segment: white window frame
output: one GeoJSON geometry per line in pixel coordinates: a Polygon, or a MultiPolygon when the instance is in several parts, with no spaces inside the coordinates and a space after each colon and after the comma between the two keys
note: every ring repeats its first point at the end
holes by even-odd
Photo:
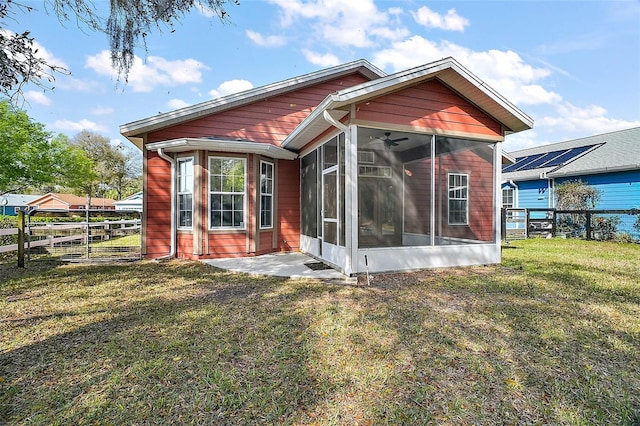
{"type": "Polygon", "coordinates": [[[242,157],[241,157],[208,156],[208,212],[208,230],[247,230],[247,184],[248,177],[247,174],[247,158],[242,157]],[[212,164],[214,160],[230,160],[239,161],[243,162],[244,186],[241,192],[212,191],[212,180],[213,176],[212,169],[213,169],[212,164]],[[212,208],[211,197],[213,194],[226,195],[242,195],[243,199],[242,204],[243,213],[241,226],[212,226],[212,219],[213,213],[212,208]]]}
{"type": "Polygon", "coordinates": [[[177,206],[176,210],[178,229],[193,229],[194,213],[194,166],[195,164],[194,157],[178,157],[176,161],[177,175],[177,191],[176,198],[177,206]],[[187,195],[191,195],[191,205],[189,210],[180,210],[181,205],[180,201],[181,197],[187,195]],[[183,225],[181,222],[181,211],[190,211],[191,215],[191,225],[183,225]],[[182,165],[190,163],[190,174],[183,175],[182,170],[182,165]],[[183,177],[187,179],[183,181],[183,177]]]}
{"type": "Polygon", "coordinates": [[[447,173],[447,186],[448,190],[447,199],[447,215],[448,225],[461,226],[468,226],[469,222],[469,187],[470,189],[469,180],[469,173],[447,173]],[[465,222],[451,222],[451,201],[465,201],[465,222]],[[450,181],[452,176],[464,178],[466,181],[466,185],[463,184],[451,186],[450,181]],[[466,189],[466,196],[459,195],[452,197],[452,191],[462,191],[466,189]]]}
{"type": "Polygon", "coordinates": [[[515,190],[512,186],[502,187],[502,208],[515,208],[515,190]],[[511,194],[511,204],[506,206],[505,202],[505,191],[509,191],[511,194]]]}
{"type": "Polygon", "coordinates": [[[274,210],[274,196],[275,170],[274,163],[265,161],[260,161],[260,204],[259,213],[260,229],[269,229],[273,228],[274,210]],[[270,199],[270,224],[263,224],[263,212],[264,208],[263,203],[263,197],[266,197],[270,199]],[[270,187],[269,185],[266,187],[270,188],[270,192],[263,192],[263,179],[270,181],[270,187]],[[271,178],[268,178],[263,172],[263,166],[266,166],[271,169],[271,178]]]}

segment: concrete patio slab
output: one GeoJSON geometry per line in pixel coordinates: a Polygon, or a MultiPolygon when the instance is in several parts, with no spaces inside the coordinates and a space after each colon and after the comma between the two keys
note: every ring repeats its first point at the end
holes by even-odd
{"type": "Polygon", "coordinates": [[[290,253],[283,253],[269,254],[251,257],[224,258],[203,260],[204,263],[223,269],[235,272],[271,276],[294,278],[307,278],[325,280],[333,280],[347,282],[357,281],[356,277],[349,277],[314,258],[299,252],[294,252],[290,253]]]}

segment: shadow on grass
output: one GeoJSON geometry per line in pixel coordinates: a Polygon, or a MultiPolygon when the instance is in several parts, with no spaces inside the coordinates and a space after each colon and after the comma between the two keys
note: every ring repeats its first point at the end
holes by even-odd
{"type": "MultiPolygon", "coordinates": [[[[11,425],[25,422],[83,424],[98,422],[116,423],[277,424],[634,424],[639,417],[640,366],[636,355],[640,349],[631,313],[612,311],[611,316],[584,308],[601,302],[601,296],[581,293],[579,277],[564,273],[564,278],[499,267],[463,268],[375,277],[373,287],[348,286],[231,274],[193,262],[172,262],[160,265],[145,263],[130,265],[61,267],[44,273],[39,281],[29,275],[0,290],[2,298],[15,298],[13,303],[40,302],[47,292],[61,293],[51,313],[26,310],[34,316],[28,341],[0,353],[1,418],[11,425]],[[45,331],[51,318],[60,330],[45,331]],[[632,326],[611,321],[616,316],[632,326]]],[[[17,326],[12,335],[21,336],[17,326]]]]}
{"type": "MultiPolygon", "coordinates": [[[[304,288],[282,291],[287,281],[282,279],[262,279],[226,273],[198,264],[180,262],[176,264],[158,265],[75,266],[49,270],[49,278],[58,280],[58,286],[72,286],[74,291],[94,290],[100,292],[105,280],[115,283],[124,280],[144,294],[110,305],[110,300],[87,309],[64,305],[48,315],[34,315],[26,326],[53,320],[69,323],[91,321],[65,332],[51,331],[47,337],[1,352],[0,357],[0,418],[6,424],[25,422],[81,424],[104,421],[111,423],[282,423],[295,412],[315,403],[322,393],[322,388],[307,371],[307,348],[301,336],[306,327],[302,318],[287,305],[291,298],[297,299],[304,288]],[[156,294],[153,287],[164,284],[170,286],[174,292],[156,294]],[[83,318],[92,315],[106,318],[97,320],[83,318]],[[164,282],[152,282],[161,277],[164,282]]],[[[18,302],[20,293],[47,291],[47,279],[38,284],[27,274],[21,282],[4,292],[18,302]]],[[[96,296],[91,296],[92,303],[98,303],[96,296]]],[[[64,297],[75,298],[73,292],[64,297]]]]}

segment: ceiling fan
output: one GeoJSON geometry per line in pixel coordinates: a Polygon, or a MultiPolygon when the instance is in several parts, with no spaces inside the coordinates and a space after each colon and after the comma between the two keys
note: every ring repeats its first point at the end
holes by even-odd
{"type": "Polygon", "coordinates": [[[404,141],[409,139],[408,137],[404,137],[393,139],[391,139],[391,132],[385,132],[384,134],[385,138],[379,137],[375,137],[377,138],[372,137],[372,142],[376,141],[380,141],[383,142],[385,149],[390,150],[392,147],[400,145],[399,144],[398,142],[404,141]]]}

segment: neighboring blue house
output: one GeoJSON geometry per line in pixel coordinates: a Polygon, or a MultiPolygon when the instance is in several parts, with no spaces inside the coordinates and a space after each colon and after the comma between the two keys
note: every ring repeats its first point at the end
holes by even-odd
{"type": "Polygon", "coordinates": [[[43,196],[40,195],[10,194],[9,194],[0,195],[0,215],[13,216],[17,214],[15,209],[26,209],[29,203],[43,196]]]}
{"type": "Polygon", "coordinates": [[[599,190],[602,195],[595,209],[640,209],[640,127],[582,138],[508,153],[517,160],[514,164],[502,166],[502,197],[503,207],[528,208],[555,208],[554,186],[563,182],[579,180],[599,190]]]}

